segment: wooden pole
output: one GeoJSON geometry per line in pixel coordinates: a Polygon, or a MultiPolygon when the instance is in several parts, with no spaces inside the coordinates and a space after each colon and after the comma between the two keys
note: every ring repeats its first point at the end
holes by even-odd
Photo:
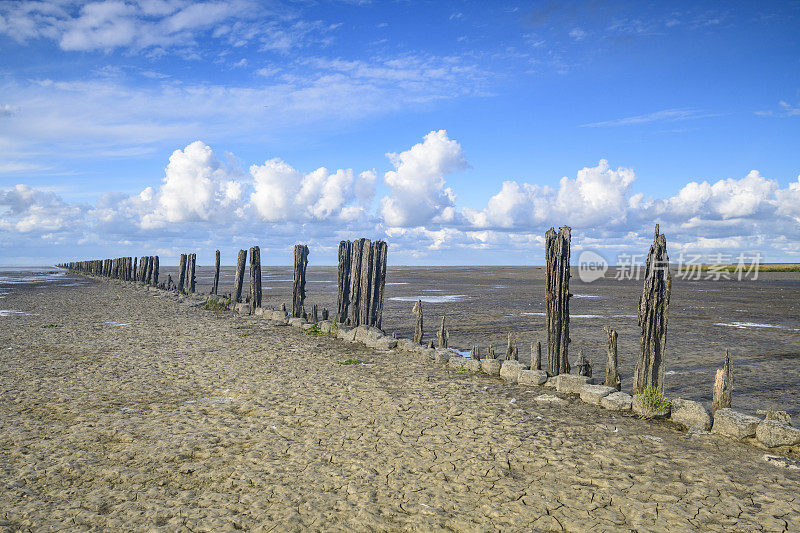
{"type": "Polygon", "coordinates": [[[181,254],[180,257],[178,279],[178,293],[185,293],[186,272],[187,254],[181,254]]]}
{"type": "Polygon", "coordinates": [[[423,334],[423,315],[422,304],[421,300],[418,300],[413,307],[412,311],[415,317],[415,323],[414,342],[418,344],[422,344],[423,334]]]}
{"type": "Polygon", "coordinates": [[[258,246],[250,247],[249,253],[250,267],[250,311],[252,315],[256,309],[261,307],[262,295],[261,273],[260,254],[260,249],[258,246]]]}
{"type": "Polygon", "coordinates": [[[351,266],[352,244],[350,241],[340,241],[338,251],[338,288],[337,311],[336,318],[339,323],[346,323],[349,315],[351,275],[351,266]]]}
{"type": "Polygon", "coordinates": [[[541,370],[541,344],[538,340],[535,344],[531,343],[531,370],[541,370]]]}
{"type": "Polygon", "coordinates": [[[189,293],[194,293],[196,290],[196,254],[192,253],[189,257],[189,264],[187,268],[188,272],[187,274],[189,289],[189,293]]]}
{"type": "Polygon", "coordinates": [[[360,296],[358,306],[358,324],[371,325],[369,313],[371,292],[372,288],[374,248],[370,240],[366,239],[362,250],[362,255],[360,277],[360,296]]]}
{"type": "Polygon", "coordinates": [[[726,351],[724,367],[716,372],[712,404],[712,414],[718,409],[731,407],[732,397],[733,376],[731,369],[731,359],[729,351],[726,351]]]}
{"type": "Polygon", "coordinates": [[[553,376],[570,372],[570,367],[568,359],[569,331],[569,285],[570,273],[569,268],[570,254],[571,228],[567,226],[562,226],[557,234],[552,227],[546,232],[546,289],[548,349],[548,375],[553,376]]]}
{"type": "Polygon", "coordinates": [[[159,267],[160,269],[159,260],[159,256],[155,255],[153,258],[152,282],[152,285],[157,287],[159,278],[159,267]]]}
{"type": "Polygon", "coordinates": [[[447,348],[449,341],[449,332],[445,328],[445,318],[446,317],[442,316],[441,323],[440,327],[437,333],[437,337],[438,343],[439,348],[447,348]]]}
{"type": "Polygon", "coordinates": [[[309,250],[307,246],[297,244],[294,248],[293,290],[292,313],[292,317],[301,317],[303,312],[303,305],[306,294],[305,290],[306,276],[306,270],[308,262],[308,258],[309,250]]]}
{"type": "Polygon", "coordinates": [[[363,250],[366,239],[362,238],[352,242],[351,253],[350,286],[350,292],[349,315],[348,324],[354,327],[359,325],[359,308],[361,296],[361,275],[363,250]]]}
{"type": "Polygon", "coordinates": [[[211,292],[212,294],[217,295],[218,293],[219,280],[220,270],[220,250],[216,250],[215,257],[215,271],[214,280],[211,292]]]}
{"type": "Polygon", "coordinates": [[[233,302],[240,302],[241,300],[242,291],[247,253],[245,250],[239,250],[235,275],[233,297],[233,302]]]}
{"type": "Polygon", "coordinates": [[[375,244],[376,252],[374,262],[376,275],[374,280],[371,305],[372,311],[372,325],[380,329],[382,326],[382,317],[387,265],[388,249],[387,243],[383,241],[377,241],[375,244]]]}
{"type": "Polygon", "coordinates": [[[621,390],[621,378],[618,372],[617,332],[609,326],[605,326],[604,329],[607,336],[607,345],[606,343],[607,353],[606,370],[605,385],[611,387],[621,390]]]}
{"type": "Polygon", "coordinates": [[[668,311],[671,289],[671,277],[664,233],[659,233],[659,226],[656,224],[654,240],[647,257],[645,268],[645,278],[643,290],[639,303],[638,320],[641,331],[641,344],[635,372],[633,388],[634,394],[641,394],[648,385],[663,390],[664,370],[663,358],[665,351],[668,311]]]}

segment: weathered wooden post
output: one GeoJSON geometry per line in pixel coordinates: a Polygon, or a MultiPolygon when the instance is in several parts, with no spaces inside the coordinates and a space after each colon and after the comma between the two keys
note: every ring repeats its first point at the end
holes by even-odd
{"type": "Polygon", "coordinates": [[[137,261],[137,257],[133,257],[133,264],[131,274],[132,272],[132,281],[137,281],[138,279],[137,275],[138,271],[137,261]]]}
{"type": "Polygon", "coordinates": [[[187,259],[186,254],[181,254],[180,257],[179,265],[178,280],[177,289],[179,293],[184,293],[185,281],[186,265],[187,259]]]}
{"type": "Polygon", "coordinates": [[[548,358],[547,374],[553,376],[570,372],[570,367],[568,359],[569,331],[569,285],[570,273],[569,268],[570,256],[571,228],[567,226],[562,226],[557,234],[552,226],[546,233],[546,295],[548,358]]]}
{"type": "Polygon", "coordinates": [[[348,323],[354,327],[359,325],[359,308],[361,296],[361,277],[363,250],[367,239],[356,239],[351,244],[350,278],[349,314],[348,323]]]}
{"type": "Polygon", "coordinates": [[[370,299],[372,291],[373,269],[374,248],[370,240],[366,239],[362,251],[360,278],[360,286],[358,306],[357,310],[358,316],[358,324],[370,325],[370,319],[369,315],[370,305],[370,299]]]}
{"type": "Polygon", "coordinates": [[[470,358],[474,360],[480,361],[480,353],[479,349],[477,345],[473,345],[470,354],[470,358]]]}
{"type": "Polygon", "coordinates": [[[323,308],[321,314],[322,320],[325,321],[329,319],[329,310],[328,312],[327,308],[323,308]]]}
{"type": "Polygon", "coordinates": [[[152,285],[157,287],[159,278],[159,267],[160,269],[159,260],[159,256],[155,255],[153,259],[152,281],[152,285]]]}
{"type": "Polygon", "coordinates": [[[235,303],[241,301],[243,283],[247,253],[245,250],[239,250],[234,282],[233,301],[235,303]]]}
{"type": "Polygon", "coordinates": [[[531,370],[541,370],[541,344],[538,340],[535,344],[533,342],[531,345],[531,370]]]}
{"type": "Polygon", "coordinates": [[[220,250],[216,250],[215,257],[215,271],[214,280],[211,292],[211,294],[217,295],[218,293],[219,278],[220,272],[220,250]]]}
{"type": "Polygon", "coordinates": [[[191,294],[195,292],[196,286],[196,255],[197,254],[193,253],[188,256],[187,272],[188,292],[191,294]]]}
{"type": "Polygon", "coordinates": [[[491,344],[490,344],[487,350],[487,354],[486,359],[496,359],[496,356],[493,348],[491,344]]]}
{"type": "Polygon", "coordinates": [[[147,256],[145,260],[146,264],[146,270],[145,277],[144,281],[146,285],[152,285],[153,264],[153,260],[154,260],[153,256],[147,256]]]}
{"type": "Polygon", "coordinates": [[[422,304],[421,300],[418,300],[413,307],[412,311],[415,317],[415,321],[414,342],[418,344],[422,344],[423,334],[423,317],[422,304]]]}
{"type": "Polygon", "coordinates": [[[576,361],[576,366],[578,370],[578,375],[588,377],[592,377],[592,363],[590,359],[585,358],[581,350],[579,350],[578,358],[576,361]]]}
{"type": "Polygon", "coordinates": [[[641,331],[641,347],[636,366],[633,387],[634,394],[641,394],[648,385],[663,391],[664,368],[663,359],[665,351],[669,301],[671,292],[671,277],[664,233],[659,233],[659,225],[656,223],[654,241],[650,248],[645,267],[645,278],[643,290],[639,303],[638,320],[641,331]]]}
{"type": "Polygon", "coordinates": [[[512,340],[511,333],[508,333],[508,337],[506,355],[505,360],[510,361],[518,361],[518,353],[516,344],[516,340],[512,340]]]}
{"type": "Polygon", "coordinates": [[[253,314],[256,309],[261,307],[262,295],[261,272],[260,253],[260,249],[258,246],[250,247],[249,253],[250,271],[250,288],[249,295],[250,313],[253,314]]]}
{"type": "Polygon", "coordinates": [[[347,322],[350,302],[351,268],[352,242],[348,241],[341,241],[338,250],[338,292],[337,311],[336,318],[338,322],[343,324],[347,322]]]}
{"type": "Polygon", "coordinates": [[[310,321],[312,323],[318,323],[319,321],[318,306],[317,304],[313,304],[312,307],[312,311],[310,321]]]}
{"type": "Polygon", "coordinates": [[[293,290],[292,313],[292,317],[301,317],[303,312],[303,305],[305,297],[306,269],[307,267],[309,250],[307,246],[297,244],[294,248],[293,290]]]}
{"type": "Polygon", "coordinates": [[[388,251],[387,244],[383,241],[376,241],[371,244],[372,251],[371,265],[370,296],[368,304],[368,311],[367,324],[381,329],[382,321],[383,299],[385,287],[386,268],[388,251]]]}
{"type": "Polygon", "coordinates": [[[607,345],[606,343],[607,353],[606,369],[605,386],[614,387],[618,390],[621,390],[621,378],[618,372],[617,339],[617,332],[609,326],[605,326],[604,329],[607,336],[607,345]]]}
{"type": "Polygon", "coordinates": [[[712,414],[718,409],[731,407],[733,379],[731,368],[731,359],[729,351],[727,349],[725,358],[724,367],[716,372],[712,404],[712,414]]]}
{"type": "Polygon", "coordinates": [[[449,341],[449,331],[445,329],[445,318],[446,317],[442,316],[441,324],[439,329],[437,333],[437,337],[438,343],[439,348],[447,348],[449,341]]]}

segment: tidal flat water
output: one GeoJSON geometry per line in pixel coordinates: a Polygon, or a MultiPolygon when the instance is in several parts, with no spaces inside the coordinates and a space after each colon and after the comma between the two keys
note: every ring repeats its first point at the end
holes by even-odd
{"type": "MultiPolygon", "coordinates": [[[[758,409],[784,409],[792,415],[796,426],[800,421],[800,273],[760,273],[757,280],[683,280],[674,273],[668,325],[665,388],[668,396],[698,400],[710,404],[715,371],[722,366],[726,348],[732,353],[734,380],[733,407],[753,414],[758,409]]],[[[417,298],[423,300],[426,338],[433,338],[443,315],[450,333],[450,346],[465,351],[476,345],[484,354],[490,343],[498,355],[504,354],[509,332],[517,343],[521,361],[529,363],[532,342],[540,341],[546,358],[545,284],[543,267],[388,267],[382,329],[403,337],[412,337],[414,323],[411,309],[417,298]]],[[[605,326],[609,325],[618,331],[619,362],[624,391],[630,389],[640,338],[636,315],[642,280],[618,280],[610,276],[585,284],[574,271],[571,281],[570,362],[574,362],[580,351],[593,361],[594,376],[602,380],[605,370],[605,326]]],[[[307,271],[306,310],[314,304],[335,311],[337,291],[337,267],[318,267],[310,264],[307,271]]],[[[262,266],[263,307],[276,308],[291,302],[292,268],[262,266]]],[[[37,272],[0,272],[0,294],[12,284],[39,274],[46,283],[84,283],[74,276],[44,275],[41,268],[37,272]]],[[[213,279],[213,267],[200,266],[196,275],[198,292],[209,292],[213,279]]],[[[232,291],[234,267],[221,268],[220,293],[232,291]]],[[[161,267],[161,282],[170,275],[177,280],[177,267],[161,267]]]]}

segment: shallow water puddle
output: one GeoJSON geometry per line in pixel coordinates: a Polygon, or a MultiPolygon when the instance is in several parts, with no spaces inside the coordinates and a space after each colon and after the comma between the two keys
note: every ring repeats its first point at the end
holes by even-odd
{"type": "Polygon", "coordinates": [[[389,300],[408,302],[415,302],[419,300],[425,303],[447,303],[461,301],[469,298],[465,295],[429,295],[427,296],[417,296],[413,297],[409,296],[393,297],[389,298],[389,300]]]}
{"type": "Polygon", "coordinates": [[[800,328],[793,328],[785,326],[779,325],[758,323],[746,322],[739,322],[735,321],[728,323],[714,323],[715,326],[732,327],[740,329],[753,328],[771,328],[784,330],[791,331],[800,331],[800,328]]]}
{"type": "Polygon", "coordinates": [[[4,317],[9,316],[15,314],[28,315],[28,313],[16,310],[4,310],[0,309],[0,317],[4,317]]]}

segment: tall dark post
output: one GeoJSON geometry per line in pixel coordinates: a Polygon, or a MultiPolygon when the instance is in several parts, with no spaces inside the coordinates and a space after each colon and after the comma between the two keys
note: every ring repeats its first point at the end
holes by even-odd
{"type": "Polygon", "coordinates": [[[159,256],[155,255],[157,256],[154,256],[153,264],[153,268],[152,285],[158,287],[159,273],[159,256]]]}
{"type": "Polygon", "coordinates": [[[180,257],[179,269],[178,278],[178,293],[185,293],[186,274],[186,270],[187,258],[186,254],[181,254],[180,257]]]}
{"type": "Polygon", "coordinates": [[[250,247],[249,253],[250,271],[250,311],[253,315],[254,310],[261,307],[262,294],[261,275],[260,250],[258,246],[250,247]]]}
{"type": "Polygon", "coordinates": [[[352,243],[349,241],[341,241],[339,245],[338,254],[338,305],[336,318],[338,322],[343,324],[347,321],[350,302],[350,286],[352,243]]]}
{"type": "Polygon", "coordinates": [[[422,344],[423,334],[423,318],[422,303],[420,299],[413,307],[412,311],[415,317],[415,321],[414,342],[418,344],[422,344]]]}
{"type": "Polygon", "coordinates": [[[306,294],[305,290],[307,259],[309,252],[307,245],[295,245],[294,251],[293,286],[292,317],[302,317],[303,305],[306,294]]]}
{"type": "Polygon", "coordinates": [[[152,279],[153,257],[148,255],[145,259],[145,275],[144,280],[145,284],[149,285],[152,283],[152,279]]]}
{"type": "Polygon", "coordinates": [[[365,240],[362,253],[360,276],[360,287],[358,307],[358,324],[371,325],[369,313],[370,309],[370,299],[372,292],[373,270],[374,248],[370,240],[365,240]]]}
{"type": "Polygon", "coordinates": [[[137,281],[137,257],[133,257],[133,263],[131,271],[132,279],[132,281],[137,281]]]}
{"type": "Polygon", "coordinates": [[[220,250],[216,250],[215,259],[215,271],[214,280],[211,292],[212,294],[217,295],[218,293],[219,278],[220,272],[220,250]]]}
{"type": "Polygon", "coordinates": [[[367,240],[362,238],[352,242],[351,250],[350,291],[349,314],[349,325],[354,327],[360,324],[359,320],[360,316],[359,311],[360,301],[362,297],[361,292],[361,278],[363,251],[367,240]]]}
{"type": "Polygon", "coordinates": [[[373,243],[374,250],[373,257],[373,269],[371,299],[369,305],[370,309],[369,320],[369,324],[381,329],[382,323],[383,300],[384,296],[388,247],[385,241],[377,241],[373,243]]]}
{"type": "Polygon", "coordinates": [[[188,293],[194,293],[196,288],[196,278],[195,274],[196,268],[196,254],[193,253],[188,255],[187,273],[188,293]]]}
{"type": "Polygon", "coordinates": [[[663,391],[664,370],[663,359],[665,351],[668,312],[671,290],[671,277],[664,233],[659,233],[659,226],[656,224],[654,241],[650,248],[645,267],[645,280],[642,294],[639,303],[638,320],[641,331],[641,344],[635,372],[633,390],[634,394],[641,394],[648,385],[663,391]]]}
{"type": "Polygon", "coordinates": [[[553,376],[570,372],[570,366],[568,361],[569,329],[569,285],[570,273],[569,268],[570,256],[571,228],[567,226],[562,226],[557,234],[552,227],[546,233],[546,295],[548,360],[547,371],[548,375],[553,376]]]}
{"type": "Polygon", "coordinates": [[[245,250],[239,250],[235,275],[233,298],[233,302],[240,302],[241,298],[247,253],[245,250]]]}
{"type": "Polygon", "coordinates": [[[617,332],[609,326],[604,327],[607,337],[607,351],[606,372],[605,385],[621,390],[621,379],[618,370],[617,341],[617,332]]]}

